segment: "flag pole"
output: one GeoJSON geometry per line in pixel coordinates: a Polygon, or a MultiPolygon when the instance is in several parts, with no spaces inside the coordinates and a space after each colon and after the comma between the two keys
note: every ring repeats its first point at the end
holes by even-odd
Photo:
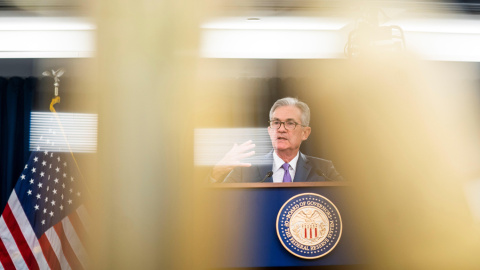
{"type": "Polygon", "coordinates": [[[59,79],[64,73],[65,72],[63,68],[61,68],[57,70],[45,71],[41,74],[44,76],[53,77],[54,79],[54,85],[55,89],[54,94],[55,95],[50,104],[50,111],[52,112],[56,119],[59,125],[62,135],[64,138],[68,148],[76,167],[84,182],[84,186],[85,186],[89,194],[92,194],[84,177],[76,160],[64,131],[64,129],[57,113],[54,107],[54,105],[60,103],[60,97],[58,94],[59,85],[60,79],[59,79]]]}

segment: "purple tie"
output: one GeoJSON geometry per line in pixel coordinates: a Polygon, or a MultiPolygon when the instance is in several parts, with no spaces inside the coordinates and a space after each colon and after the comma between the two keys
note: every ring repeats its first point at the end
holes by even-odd
{"type": "Polygon", "coordinates": [[[284,163],[282,166],[285,172],[283,179],[283,182],[292,182],[292,181],[289,171],[289,167],[290,165],[288,163],[284,163]]]}

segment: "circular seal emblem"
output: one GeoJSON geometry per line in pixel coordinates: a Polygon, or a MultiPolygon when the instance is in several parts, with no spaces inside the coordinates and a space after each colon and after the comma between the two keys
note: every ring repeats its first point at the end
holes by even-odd
{"type": "Polygon", "coordinates": [[[303,193],[290,198],[281,208],[278,214],[276,224],[277,234],[282,244],[289,252],[298,257],[306,259],[315,259],[324,256],[333,250],[339,241],[342,233],[342,223],[340,214],[337,208],[330,200],[320,195],[312,193],[303,193]]]}

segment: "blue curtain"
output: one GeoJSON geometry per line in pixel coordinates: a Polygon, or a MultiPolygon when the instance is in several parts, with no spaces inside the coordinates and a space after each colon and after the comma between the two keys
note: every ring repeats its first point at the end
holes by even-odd
{"type": "Polygon", "coordinates": [[[29,157],[30,117],[33,105],[34,97],[38,83],[37,78],[21,78],[17,77],[7,78],[0,77],[0,213],[2,212],[15,185],[29,157]]]}

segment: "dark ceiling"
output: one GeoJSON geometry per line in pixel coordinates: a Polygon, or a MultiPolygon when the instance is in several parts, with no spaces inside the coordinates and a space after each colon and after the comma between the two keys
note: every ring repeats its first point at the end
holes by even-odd
{"type": "Polygon", "coordinates": [[[431,12],[435,13],[454,12],[476,14],[480,14],[480,0],[448,0],[444,1],[436,0],[431,1],[425,0],[378,0],[374,1],[344,0],[221,0],[220,2],[224,8],[239,11],[244,10],[273,11],[279,14],[283,14],[292,12],[313,11],[323,13],[337,13],[336,10],[357,9],[366,6],[371,6],[379,8],[400,8],[408,10],[410,12],[415,12],[419,10],[422,12],[431,12]]]}
{"type": "MultiPolygon", "coordinates": [[[[392,6],[393,7],[414,8],[422,7],[434,12],[460,12],[478,14],[480,13],[480,0],[451,0],[441,1],[437,0],[433,1],[419,0],[385,0],[369,1],[335,0],[220,0],[218,3],[227,9],[241,10],[243,9],[265,11],[288,12],[292,11],[313,10],[333,10],[348,7],[354,7],[359,5],[370,4],[380,7],[392,6]]],[[[92,2],[79,0],[0,0],[0,10],[5,11],[9,10],[16,11],[22,10],[33,11],[56,10],[66,9],[70,10],[75,9],[79,9],[92,2]]]]}

